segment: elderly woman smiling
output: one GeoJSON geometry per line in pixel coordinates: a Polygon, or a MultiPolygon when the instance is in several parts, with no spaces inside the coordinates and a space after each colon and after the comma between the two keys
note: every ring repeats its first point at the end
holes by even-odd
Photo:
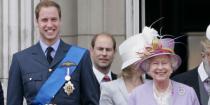
{"type": "Polygon", "coordinates": [[[143,51],[138,52],[140,57],[143,59],[139,62],[139,67],[154,79],[142,85],[137,87],[130,95],[129,100],[129,105],[200,105],[197,97],[194,90],[190,87],[186,85],[176,82],[170,79],[170,76],[174,70],[175,70],[180,66],[181,62],[181,58],[177,55],[174,52],[174,39],[168,38],[163,38],[157,39],[159,38],[155,37],[148,44],[143,51]]]}

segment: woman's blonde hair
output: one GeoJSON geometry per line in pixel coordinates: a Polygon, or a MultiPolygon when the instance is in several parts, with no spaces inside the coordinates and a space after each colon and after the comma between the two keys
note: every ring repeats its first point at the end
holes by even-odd
{"type": "MultiPolygon", "coordinates": [[[[138,68],[137,64],[133,64],[128,66],[122,70],[120,76],[124,78],[132,78],[132,76],[138,72],[142,72],[138,70],[138,68]]],[[[142,76],[140,76],[140,79],[143,80],[142,76]]]]}

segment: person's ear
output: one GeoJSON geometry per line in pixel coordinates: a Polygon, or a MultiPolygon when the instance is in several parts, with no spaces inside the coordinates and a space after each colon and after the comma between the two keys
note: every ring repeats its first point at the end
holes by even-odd
{"type": "Polygon", "coordinates": [[[91,47],[89,49],[91,56],[92,54],[94,49],[91,47]]]}
{"type": "Polygon", "coordinates": [[[201,52],[201,55],[202,59],[205,58],[205,52],[201,52]]]}

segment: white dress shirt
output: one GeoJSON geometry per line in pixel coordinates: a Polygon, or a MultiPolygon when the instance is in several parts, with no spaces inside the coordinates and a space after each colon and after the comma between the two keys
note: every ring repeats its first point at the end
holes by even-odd
{"type": "Polygon", "coordinates": [[[210,105],[210,100],[209,98],[208,105],[210,105]]]}
{"type": "MultiPolygon", "coordinates": [[[[93,67],[93,71],[100,85],[103,81],[103,77],[104,79],[105,74],[103,74],[103,73],[96,69],[94,65],[93,67]]],[[[108,74],[106,74],[112,81],[111,73],[111,70],[109,70],[108,74]]]]}
{"type": "Polygon", "coordinates": [[[203,82],[208,78],[208,74],[206,72],[204,68],[204,65],[202,61],[198,68],[198,72],[199,76],[200,77],[202,82],[203,82]]]}

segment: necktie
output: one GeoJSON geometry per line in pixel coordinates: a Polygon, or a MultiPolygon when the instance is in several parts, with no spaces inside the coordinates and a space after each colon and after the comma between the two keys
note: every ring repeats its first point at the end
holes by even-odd
{"type": "Polygon", "coordinates": [[[52,47],[48,47],[47,49],[47,53],[46,57],[47,55],[47,60],[49,63],[50,65],[53,59],[52,55],[51,57],[51,51],[52,53],[53,49],[52,47]]]}
{"type": "Polygon", "coordinates": [[[103,78],[103,82],[107,82],[112,80],[108,77],[110,76],[105,75],[103,78]]]}

